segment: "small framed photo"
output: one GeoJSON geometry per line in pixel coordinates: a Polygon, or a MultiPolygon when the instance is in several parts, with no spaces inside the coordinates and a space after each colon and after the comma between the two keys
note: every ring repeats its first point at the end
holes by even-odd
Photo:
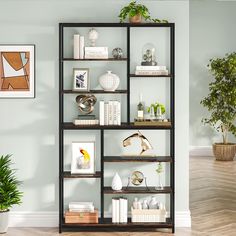
{"type": "Polygon", "coordinates": [[[89,91],[89,69],[85,68],[74,68],[73,71],[73,90],[76,91],[89,91]]]}
{"type": "Polygon", "coordinates": [[[35,45],[0,45],[0,98],[35,98],[35,45]]]}
{"type": "Polygon", "coordinates": [[[72,145],[72,155],[71,170],[71,174],[94,174],[95,172],[95,142],[73,142],[72,145]]]}

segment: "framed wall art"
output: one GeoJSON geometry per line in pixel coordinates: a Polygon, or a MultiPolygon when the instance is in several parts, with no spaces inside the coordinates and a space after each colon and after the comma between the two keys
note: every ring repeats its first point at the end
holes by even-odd
{"type": "Polygon", "coordinates": [[[35,98],[35,45],[0,45],[0,98],[35,98]]]}
{"type": "Polygon", "coordinates": [[[72,145],[72,153],[71,172],[73,174],[94,174],[95,172],[95,142],[73,142],[72,145]]]}
{"type": "Polygon", "coordinates": [[[81,68],[81,69],[74,68],[73,71],[73,90],[76,91],[89,91],[89,69],[85,68],[81,68]]]}

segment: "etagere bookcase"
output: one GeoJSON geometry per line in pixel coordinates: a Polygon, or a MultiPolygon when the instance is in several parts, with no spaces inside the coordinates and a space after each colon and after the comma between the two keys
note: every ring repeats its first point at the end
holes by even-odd
{"type": "Polygon", "coordinates": [[[170,228],[174,234],[175,228],[175,27],[174,23],[143,23],[139,24],[121,23],[60,23],[59,26],[59,232],[68,231],[146,231],[155,230],[159,228],[170,228]],[[117,90],[114,92],[105,92],[101,90],[92,90],[83,93],[97,94],[108,93],[125,94],[127,97],[127,122],[123,123],[119,126],[102,126],[96,125],[80,126],[76,126],[71,122],[64,122],[64,94],[76,94],[82,92],[76,92],[72,90],[64,89],[64,61],[71,61],[92,61],[111,61],[113,64],[117,61],[125,61],[127,69],[127,88],[124,90],[117,90]],[[128,223],[113,224],[111,218],[104,218],[104,194],[118,194],[108,186],[104,186],[104,162],[168,162],[170,165],[170,184],[161,190],[157,190],[153,187],[149,187],[149,190],[143,187],[129,187],[118,193],[121,194],[170,194],[170,215],[164,223],[132,223],[129,218],[128,223]],[[127,57],[120,59],[76,59],[64,57],[64,29],[72,27],[89,27],[108,27],[112,28],[121,27],[126,29],[127,51],[127,57]],[[165,77],[170,80],[170,116],[171,126],[135,126],[130,119],[130,80],[134,77],[165,77]],[[165,27],[169,29],[170,37],[169,41],[170,51],[170,74],[166,76],[138,76],[130,73],[130,29],[133,27],[139,27],[144,30],[148,27],[165,27]],[[104,132],[107,130],[139,130],[137,129],[162,130],[169,130],[170,134],[170,156],[155,156],[143,158],[130,156],[104,156],[104,132]],[[101,203],[99,224],[66,224],[64,220],[64,180],[67,178],[100,178],[100,195],[101,203]],[[64,171],[64,130],[93,130],[99,130],[101,141],[101,169],[94,174],[90,175],[80,175],[72,174],[68,171],[64,171]]]}

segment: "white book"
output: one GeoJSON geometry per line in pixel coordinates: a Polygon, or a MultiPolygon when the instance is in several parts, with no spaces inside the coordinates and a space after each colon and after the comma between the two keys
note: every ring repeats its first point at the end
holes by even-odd
{"type": "Polygon", "coordinates": [[[75,119],[73,122],[74,125],[98,125],[99,124],[99,120],[98,119],[92,120],[85,120],[75,119]]]}
{"type": "Polygon", "coordinates": [[[168,70],[153,71],[137,71],[136,69],[135,74],[136,75],[168,75],[168,70]]]}
{"type": "Polygon", "coordinates": [[[105,103],[104,110],[104,125],[108,125],[109,124],[108,120],[109,108],[109,104],[107,103],[105,103]]]}
{"type": "Polygon", "coordinates": [[[123,223],[127,223],[128,221],[128,201],[125,197],[123,200],[124,200],[123,206],[123,210],[124,214],[123,217],[123,223]]]}
{"type": "Polygon", "coordinates": [[[94,208],[92,209],[69,209],[69,212],[94,212],[94,208]]]}
{"type": "Polygon", "coordinates": [[[81,35],[77,34],[75,35],[74,36],[74,56],[73,54],[74,58],[75,59],[79,59],[80,57],[80,49],[79,51],[80,47],[80,36],[81,35]]]}
{"type": "Polygon", "coordinates": [[[121,104],[119,101],[117,104],[117,125],[121,125],[121,104]]]}
{"type": "Polygon", "coordinates": [[[102,125],[103,127],[104,123],[104,101],[100,101],[99,104],[99,119],[100,125],[102,125]]]}
{"type": "Polygon", "coordinates": [[[109,101],[108,104],[108,125],[113,125],[113,101],[109,101]]]}
{"type": "Polygon", "coordinates": [[[85,47],[85,52],[101,52],[108,53],[108,47],[85,47]]]}
{"type": "Polygon", "coordinates": [[[93,202],[70,202],[69,205],[69,207],[86,206],[93,206],[93,202]]]}
{"type": "Polygon", "coordinates": [[[84,36],[80,36],[79,41],[79,51],[80,59],[84,59],[84,36]]]}
{"type": "Polygon", "coordinates": [[[136,70],[144,71],[148,70],[149,71],[155,70],[154,71],[162,70],[166,70],[166,66],[136,66],[136,70]]]}
{"type": "Polygon", "coordinates": [[[123,218],[124,214],[123,210],[124,212],[124,200],[125,199],[121,198],[119,200],[119,223],[123,223],[123,218]]]}
{"type": "Polygon", "coordinates": [[[113,101],[113,125],[118,125],[117,113],[118,105],[118,101],[113,101]]]}
{"type": "Polygon", "coordinates": [[[96,54],[90,55],[89,53],[89,55],[85,53],[85,59],[108,59],[108,54],[96,54]]]}
{"type": "Polygon", "coordinates": [[[116,208],[115,212],[116,216],[115,217],[116,223],[119,223],[119,199],[116,199],[116,205],[115,203],[116,208]]]}
{"type": "Polygon", "coordinates": [[[116,208],[115,207],[115,203],[116,199],[112,198],[112,223],[116,223],[115,215],[116,216],[115,210],[116,208]]]}

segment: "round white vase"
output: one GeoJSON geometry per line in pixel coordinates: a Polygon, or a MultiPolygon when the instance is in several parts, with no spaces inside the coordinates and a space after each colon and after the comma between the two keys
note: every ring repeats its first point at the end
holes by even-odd
{"type": "Polygon", "coordinates": [[[9,209],[8,211],[2,212],[0,212],[0,234],[6,233],[8,228],[9,214],[9,209]]]}
{"type": "Polygon", "coordinates": [[[117,191],[122,189],[122,182],[120,176],[119,177],[118,173],[116,173],[113,178],[111,187],[113,191],[114,190],[117,191]]]}
{"type": "Polygon", "coordinates": [[[106,71],[108,72],[106,73],[105,74],[100,76],[99,79],[99,83],[101,87],[102,87],[104,91],[115,91],[118,87],[120,82],[120,78],[115,74],[110,71],[106,71]]]}

